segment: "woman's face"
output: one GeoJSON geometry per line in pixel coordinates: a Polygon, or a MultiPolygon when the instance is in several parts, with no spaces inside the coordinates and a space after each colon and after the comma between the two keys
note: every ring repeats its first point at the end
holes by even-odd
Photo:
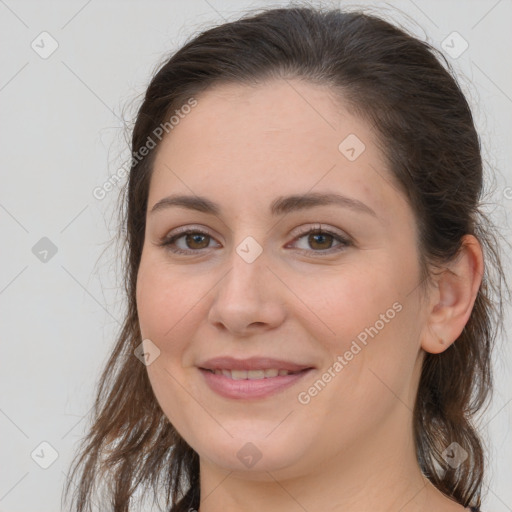
{"type": "Polygon", "coordinates": [[[420,346],[426,318],[420,297],[420,283],[415,221],[411,210],[393,181],[369,125],[337,104],[327,89],[298,80],[282,81],[252,87],[241,85],[220,85],[197,97],[197,105],[186,112],[159,146],[149,193],[146,232],[137,285],[137,302],[141,331],[149,357],[147,369],[156,398],[167,417],[205,464],[264,478],[266,470],[280,476],[305,474],[327,465],[350,464],[377,451],[396,455],[396,443],[406,445],[412,434],[410,423],[422,356],[420,346]],[[169,196],[188,196],[188,201],[164,202],[169,196]],[[234,368],[252,368],[254,373],[228,372],[234,368]],[[221,357],[237,359],[215,363],[210,360],[221,357]],[[301,373],[273,372],[287,368],[301,373]]]}

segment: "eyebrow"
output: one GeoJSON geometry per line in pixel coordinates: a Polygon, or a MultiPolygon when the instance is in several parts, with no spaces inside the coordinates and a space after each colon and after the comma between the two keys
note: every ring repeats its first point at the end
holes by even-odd
{"type": "MultiPolygon", "coordinates": [[[[302,194],[279,197],[273,201],[270,207],[270,213],[275,216],[305,209],[321,206],[335,205],[351,209],[358,212],[369,214],[377,218],[375,211],[359,200],[335,193],[308,193],[302,194]]],[[[173,207],[180,207],[218,216],[222,213],[220,206],[207,198],[201,196],[179,195],[171,195],[160,200],[151,209],[151,214],[173,207]]]]}

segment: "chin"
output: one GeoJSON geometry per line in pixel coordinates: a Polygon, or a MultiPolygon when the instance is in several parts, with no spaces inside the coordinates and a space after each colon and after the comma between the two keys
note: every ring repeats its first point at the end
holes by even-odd
{"type": "Polygon", "coordinates": [[[296,465],[304,463],[303,451],[304,443],[297,438],[287,436],[286,442],[279,438],[271,439],[267,436],[270,430],[267,429],[265,433],[260,436],[252,435],[230,437],[226,435],[217,440],[210,437],[207,443],[199,442],[191,445],[201,458],[205,459],[219,467],[231,472],[249,475],[251,479],[260,480],[268,480],[273,478],[267,473],[282,472],[287,473],[301,471],[296,465]]]}

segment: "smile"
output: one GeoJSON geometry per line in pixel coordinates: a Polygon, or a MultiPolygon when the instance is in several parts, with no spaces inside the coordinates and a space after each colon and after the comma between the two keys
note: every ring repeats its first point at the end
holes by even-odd
{"type": "Polygon", "coordinates": [[[307,368],[293,372],[288,370],[271,369],[259,370],[243,370],[211,369],[199,368],[207,386],[215,393],[225,398],[234,399],[263,399],[284,391],[296,384],[315,369],[307,368]]]}
{"type": "Polygon", "coordinates": [[[207,370],[216,375],[222,375],[226,377],[230,378],[234,380],[257,380],[271,378],[279,376],[284,376],[299,373],[298,371],[294,372],[282,369],[248,370],[238,370],[218,369],[216,370],[207,370]]]}

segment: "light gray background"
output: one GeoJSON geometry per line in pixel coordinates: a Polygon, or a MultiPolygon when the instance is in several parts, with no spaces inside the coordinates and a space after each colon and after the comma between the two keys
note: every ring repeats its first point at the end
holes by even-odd
{"type": "MultiPolygon", "coordinates": [[[[116,257],[108,244],[116,229],[114,208],[118,187],[100,201],[92,193],[128,160],[129,150],[125,140],[130,121],[152,73],[163,59],[193,33],[225,20],[237,18],[244,9],[284,3],[216,0],[158,1],[67,1],[55,2],[0,0],[0,106],[1,110],[0,135],[0,223],[1,227],[0,304],[2,334],[0,420],[1,442],[0,485],[0,512],[59,511],[61,488],[77,443],[84,433],[98,375],[107,358],[122,317],[122,294],[117,291],[116,257]],[[46,30],[59,46],[49,58],[43,58],[30,46],[34,40],[43,52],[40,33],[46,30]],[[31,250],[45,236],[57,247],[57,253],[42,263],[31,250]],[[51,463],[51,449],[41,442],[48,442],[59,456],[46,470],[34,461],[51,463]]],[[[510,237],[504,214],[512,209],[512,134],[511,1],[403,1],[390,4],[363,2],[349,5],[379,6],[374,9],[438,46],[455,30],[470,44],[459,58],[448,57],[460,74],[462,85],[473,106],[488,167],[496,173],[493,213],[510,237]]],[[[497,387],[493,403],[481,420],[490,453],[484,512],[512,512],[512,404],[510,315],[507,334],[496,354],[497,387]]],[[[45,39],[44,52],[50,48],[50,39],[45,39]]],[[[334,7],[337,2],[321,3],[334,7]]]]}

